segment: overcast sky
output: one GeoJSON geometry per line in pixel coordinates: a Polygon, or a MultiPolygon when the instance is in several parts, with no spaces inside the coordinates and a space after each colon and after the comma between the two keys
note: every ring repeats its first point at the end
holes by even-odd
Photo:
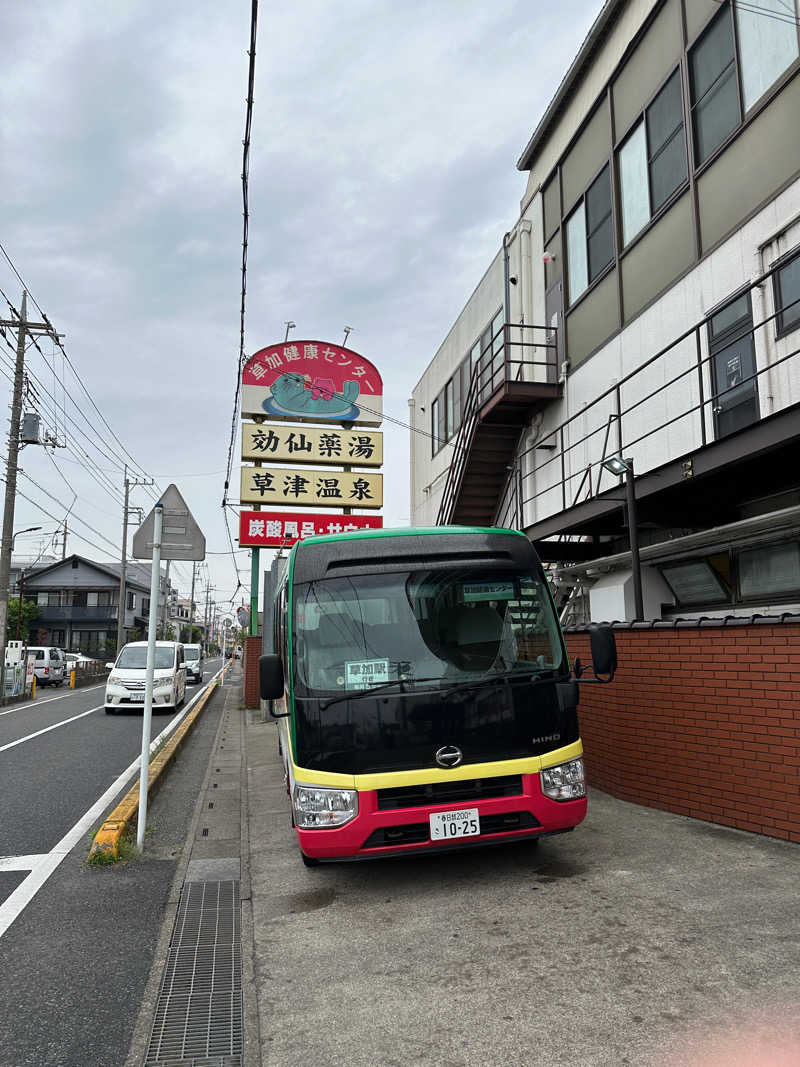
{"type": "MultiPolygon", "coordinates": [[[[236,581],[221,510],[239,339],[241,232],[241,167],[250,20],[250,0],[182,0],[168,4],[130,0],[36,0],[4,7],[0,239],[40,306],[61,332],[72,364],[126,451],[163,486],[175,481],[207,536],[208,571],[222,603],[235,593],[236,581]]],[[[517,216],[526,178],[514,168],[517,159],[599,10],[601,0],[524,0],[300,0],[280,4],[261,1],[259,16],[250,178],[250,217],[246,353],[283,339],[286,319],[298,324],[293,336],[342,342],[345,324],[353,328],[348,344],[374,362],[384,375],[386,413],[407,422],[409,394],[517,216]]],[[[107,454],[105,460],[61,413],[64,392],[41,355],[32,349],[28,358],[48,427],[69,444],[51,455],[33,446],[22,451],[21,469],[61,503],[55,503],[23,476],[18,487],[56,518],[19,498],[14,530],[42,524],[44,533],[17,539],[18,554],[38,552],[74,499],[68,548],[96,559],[119,558],[122,506],[83,469],[87,452],[120,491],[122,452],[69,370],[64,380],[81,413],[66,400],[66,412],[107,454]]],[[[408,430],[386,423],[385,526],[409,522],[408,430]]],[[[7,263],[1,262],[0,286],[18,306],[21,286],[7,263]]],[[[181,564],[177,582],[187,594],[192,565],[181,564]]],[[[249,583],[249,554],[236,554],[243,581],[249,583]]],[[[149,510],[154,499],[138,488],[131,500],[149,510]]],[[[231,499],[239,499],[236,462],[231,499]]],[[[54,345],[40,342],[49,362],[54,345]]]]}

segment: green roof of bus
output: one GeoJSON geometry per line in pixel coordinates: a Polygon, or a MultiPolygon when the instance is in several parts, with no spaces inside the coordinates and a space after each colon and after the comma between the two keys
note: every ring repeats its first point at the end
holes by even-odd
{"type": "Polygon", "coordinates": [[[303,544],[318,544],[342,541],[410,536],[450,534],[484,534],[491,533],[512,534],[524,537],[526,536],[522,531],[496,527],[440,526],[435,527],[422,527],[367,529],[346,533],[317,535],[309,537],[295,543],[293,551],[303,544]]]}

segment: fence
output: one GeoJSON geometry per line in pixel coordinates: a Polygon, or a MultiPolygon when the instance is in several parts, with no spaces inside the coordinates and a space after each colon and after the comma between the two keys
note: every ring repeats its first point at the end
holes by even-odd
{"type": "MultiPolygon", "coordinates": [[[[690,621],[615,627],[620,667],[611,685],[580,685],[580,715],[588,783],[623,800],[800,843],[800,616],[690,621]]],[[[587,632],[567,632],[569,654],[591,662],[587,632]]]]}

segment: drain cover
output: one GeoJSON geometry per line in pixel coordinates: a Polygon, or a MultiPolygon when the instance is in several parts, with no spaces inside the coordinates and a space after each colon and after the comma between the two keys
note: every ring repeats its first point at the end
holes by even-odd
{"type": "Polygon", "coordinates": [[[239,882],[221,881],[188,882],[184,885],[157,1005],[145,1067],[241,1067],[243,1025],[242,1010],[239,882]]]}

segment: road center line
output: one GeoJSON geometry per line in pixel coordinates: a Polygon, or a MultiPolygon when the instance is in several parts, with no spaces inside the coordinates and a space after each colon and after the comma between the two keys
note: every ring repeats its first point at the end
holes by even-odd
{"type": "Polygon", "coordinates": [[[0,747],[0,753],[57,728],[70,723],[97,711],[102,709],[104,705],[101,705],[78,714],[69,718],[56,723],[17,740],[0,747]]]}
{"type": "MultiPolygon", "coordinates": [[[[50,852],[42,856],[34,869],[6,899],[0,906],[0,939],[68,854],[89,830],[140,767],[140,756],[138,756],[54,847],[50,852]]],[[[150,749],[151,755],[154,750],[188,712],[204,690],[205,685],[188,704],[171,720],[160,734],[151,742],[150,749]]],[[[223,667],[209,679],[209,685],[219,676],[223,667]]]]}

